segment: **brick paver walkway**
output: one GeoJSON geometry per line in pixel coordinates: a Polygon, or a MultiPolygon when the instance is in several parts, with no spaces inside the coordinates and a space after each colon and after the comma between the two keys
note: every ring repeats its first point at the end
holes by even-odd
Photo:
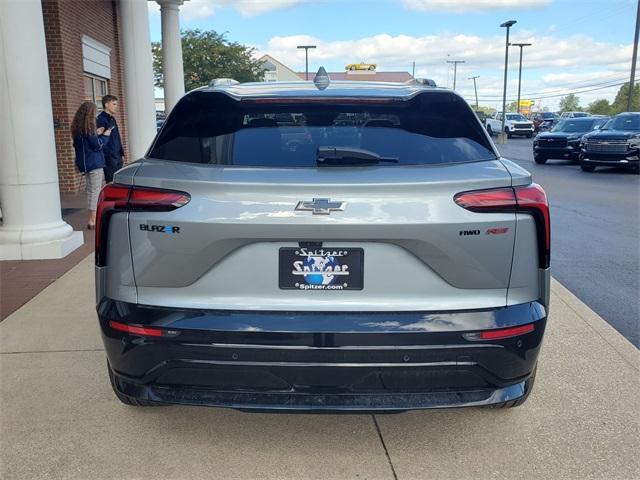
{"type": "Polygon", "coordinates": [[[77,264],[93,251],[93,231],[86,230],[86,211],[84,194],[63,194],[61,198],[63,213],[63,219],[76,230],[84,230],[85,244],[64,258],[49,260],[10,261],[0,261],[0,322],[77,264]]]}

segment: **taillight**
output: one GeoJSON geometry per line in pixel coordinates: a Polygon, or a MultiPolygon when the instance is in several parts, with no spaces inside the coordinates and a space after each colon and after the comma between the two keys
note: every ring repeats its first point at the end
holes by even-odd
{"type": "Polygon", "coordinates": [[[525,213],[532,215],[535,221],[538,241],[539,268],[548,268],[550,263],[550,217],[548,201],[544,190],[538,184],[531,184],[526,186],[522,186],[463,192],[454,195],[454,201],[460,206],[468,210],[481,213],[500,213],[504,212],[525,213]]]}
{"type": "Polygon", "coordinates": [[[520,326],[507,328],[490,330],[480,332],[468,333],[463,334],[464,338],[471,341],[484,340],[498,340],[527,334],[533,332],[535,328],[534,323],[520,326]]]}
{"type": "Polygon", "coordinates": [[[109,325],[112,329],[123,332],[136,335],[146,336],[159,337],[164,335],[163,330],[155,328],[141,327],[135,326],[114,321],[109,321],[109,325]]]}
{"type": "Polygon", "coordinates": [[[190,202],[190,195],[184,192],[163,189],[115,184],[107,184],[102,190],[99,196],[96,215],[95,256],[97,267],[106,265],[108,226],[110,217],[114,213],[119,212],[142,211],[169,211],[174,210],[190,202]]]}

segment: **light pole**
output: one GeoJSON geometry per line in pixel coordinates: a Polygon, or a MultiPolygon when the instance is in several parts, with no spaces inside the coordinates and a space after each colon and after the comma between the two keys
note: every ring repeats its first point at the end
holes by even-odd
{"type": "Polygon", "coordinates": [[[509,36],[510,29],[517,21],[513,20],[505,22],[500,25],[501,28],[506,28],[505,54],[504,77],[503,90],[502,113],[501,130],[499,138],[499,143],[503,144],[506,143],[505,126],[506,104],[507,75],[508,71],[509,36]]]}
{"type": "Polygon", "coordinates": [[[631,74],[629,86],[629,91],[627,107],[627,111],[631,111],[632,107],[632,100],[634,92],[635,74],[637,57],[638,45],[639,34],[640,28],[640,2],[639,0],[637,9],[636,24],[635,32],[633,53],[632,62],[631,74]]]}
{"type": "Polygon", "coordinates": [[[473,80],[475,94],[476,106],[476,110],[478,110],[478,97],[477,92],[476,79],[481,77],[479,76],[468,77],[473,80]]]}
{"type": "Polygon", "coordinates": [[[310,49],[314,49],[317,47],[314,45],[301,45],[296,47],[299,49],[304,49],[305,51],[305,79],[308,80],[308,50],[310,49]]]}
{"type": "Polygon", "coordinates": [[[521,83],[522,64],[523,52],[523,48],[527,46],[531,46],[533,44],[529,43],[511,43],[512,46],[515,46],[520,47],[520,51],[519,72],[518,93],[517,102],[517,112],[520,113],[520,105],[521,83]]]}
{"type": "Polygon", "coordinates": [[[465,63],[465,61],[455,60],[453,61],[447,61],[447,63],[450,63],[454,65],[454,72],[453,89],[455,92],[456,86],[457,68],[457,64],[461,63],[465,63]]]}

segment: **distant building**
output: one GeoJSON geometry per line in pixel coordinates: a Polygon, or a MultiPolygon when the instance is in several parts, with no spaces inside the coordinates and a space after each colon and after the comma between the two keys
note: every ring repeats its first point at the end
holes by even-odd
{"type": "MultiPolygon", "coordinates": [[[[375,70],[356,70],[354,71],[328,72],[328,74],[331,80],[371,81],[386,82],[405,82],[413,79],[412,75],[408,72],[399,71],[383,72],[375,70]]],[[[305,77],[305,72],[298,72],[299,78],[304,79],[305,77]]]]}
{"type": "MultiPolygon", "coordinates": [[[[354,71],[328,72],[330,79],[335,80],[369,81],[390,82],[406,82],[413,78],[409,72],[403,71],[399,71],[383,72],[375,70],[357,70],[354,71]]],[[[305,72],[296,72],[270,55],[266,54],[257,60],[263,64],[264,72],[264,81],[268,82],[279,81],[296,81],[305,80],[305,72]]],[[[309,79],[311,80],[315,74],[316,68],[309,70],[309,79]]]]}
{"type": "MultiPolygon", "coordinates": [[[[262,62],[264,70],[264,81],[268,82],[281,81],[299,81],[300,79],[297,73],[268,54],[263,56],[257,61],[262,62]]],[[[304,79],[304,73],[302,78],[304,79]]]]}

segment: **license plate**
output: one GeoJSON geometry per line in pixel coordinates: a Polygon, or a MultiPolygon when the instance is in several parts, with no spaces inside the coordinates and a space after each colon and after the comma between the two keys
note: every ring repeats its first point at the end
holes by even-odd
{"type": "Polygon", "coordinates": [[[279,289],[316,290],[363,290],[363,272],[364,252],[362,248],[324,247],[314,248],[300,247],[281,247],[279,251],[279,289]]]}

